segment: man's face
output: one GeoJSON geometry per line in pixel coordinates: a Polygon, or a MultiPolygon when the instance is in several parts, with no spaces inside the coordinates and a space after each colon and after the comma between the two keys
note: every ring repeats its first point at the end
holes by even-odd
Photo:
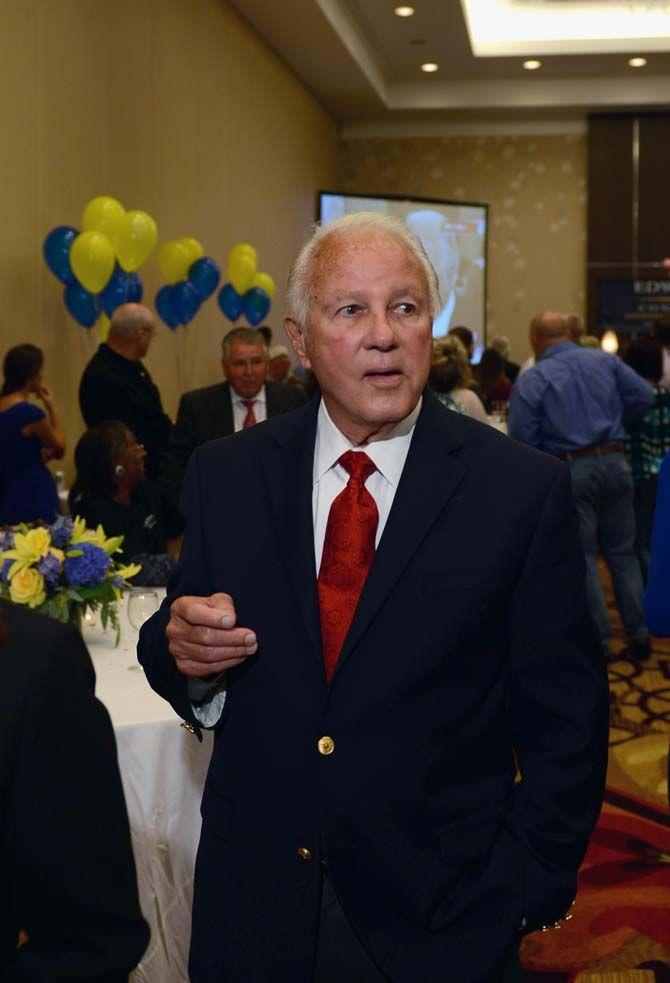
{"type": "Polygon", "coordinates": [[[267,356],[263,344],[250,343],[242,341],[235,341],[231,344],[228,358],[223,360],[222,364],[227,380],[238,395],[244,399],[253,399],[258,393],[266,380],[267,370],[267,356]]]}
{"type": "Polygon", "coordinates": [[[290,358],[284,355],[281,355],[274,358],[270,359],[268,369],[268,378],[276,382],[284,382],[289,373],[291,365],[290,358]]]}
{"type": "Polygon", "coordinates": [[[148,351],[155,332],[155,324],[148,324],[137,330],[136,335],[139,358],[144,358],[148,351]]]}
{"type": "Polygon", "coordinates": [[[308,326],[303,334],[290,318],[284,323],[304,367],[313,369],[318,379],[328,411],[338,428],[356,444],[382,437],[415,408],[428,377],[432,346],[428,285],[422,269],[407,250],[391,235],[367,230],[355,232],[325,241],[312,269],[308,326]]]}

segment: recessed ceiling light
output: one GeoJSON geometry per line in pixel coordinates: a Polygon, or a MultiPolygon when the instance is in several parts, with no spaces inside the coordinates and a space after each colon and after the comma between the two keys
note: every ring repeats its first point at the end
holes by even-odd
{"type": "Polygon", "coordinates": [[[536,59],[530,59],[523,62],[523,68],[529,71],[537,70],[541,67],[542,63],[536,59]]]}
{"type": "Polygon", "coordinates": [[[395,11],[394,11],[397,16],[407,18],[405,17],[410,17],[415,13],[415,9],[411,6],[407,5],[396,6],[395,11]]]}
{"type": "Polygon", "coordinates": [[[628,63],[631,67],[636,68],[644,67],[647,63],[647,59],[643,57],[634,57],[629,59],[628,63]]]}
{"type": "Polygon", "coordinates": [[[432,73],[438,71],[439,67],[437,63],[428,62],[421,65],[421,71],[428,73],[432,73]]]}

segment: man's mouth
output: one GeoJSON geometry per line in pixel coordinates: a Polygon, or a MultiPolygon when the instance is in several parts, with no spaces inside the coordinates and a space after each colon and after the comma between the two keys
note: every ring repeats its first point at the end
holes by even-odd
{"type": "Polygon", "coordinates": [[[364,378],[376,384],[385,385],[389,385],[400,380],[402,377],[402,372],[396,369],[383,369],[379,370],[372,370],[366,373],[365,374],[364,378]]]}

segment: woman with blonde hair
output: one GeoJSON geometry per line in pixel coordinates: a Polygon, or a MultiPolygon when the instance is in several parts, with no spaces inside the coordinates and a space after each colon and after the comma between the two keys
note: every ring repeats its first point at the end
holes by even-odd
{"type": "Polygon", "coordinates": [[[472,382],[472,374],[466,350],[460,339],[453,334],[434,342],[432,366],[429,378],[429,384],[440,400],[450,408],[483,422],[488,422],[484,407],[478,396],[469,387],[472,382]]]}

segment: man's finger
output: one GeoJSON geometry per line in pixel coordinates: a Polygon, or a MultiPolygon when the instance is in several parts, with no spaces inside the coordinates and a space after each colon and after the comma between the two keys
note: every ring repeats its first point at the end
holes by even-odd
{"type": "Polygon", "coordinates": [[[201,662],[207,664],[228,659],[243,659],[256,653],[257,646],[250,648],[243,646],[228,646],[218,647],[197,645],[181,639],[175,639],[169,644],[169,649],[174,658],[181,660],[185,659],[196,662],[201,662]]]}
{"type": "Polygon", "coordinates": [[[236,613],[231,599],[226,595],[219,594],[212,596],[219,599],[215,605],[211,603],[212,598],[207,598],[183,596],[175,600],[171,606],[171,616],[175,616],[191,625],[200,625],[215,628],[230,628],[234,626],[236,619],[236,613]]]}
{"type": "Polygon", "coordinates": [[[233,659],[226,661],[222,661],[218,663],[210,664],[186,660],[176,660],[175,664],[179,672],[186,676],[194,678],[202,678],[212,674],[229,670],[242,663],[245,659],[233,659]]]}

